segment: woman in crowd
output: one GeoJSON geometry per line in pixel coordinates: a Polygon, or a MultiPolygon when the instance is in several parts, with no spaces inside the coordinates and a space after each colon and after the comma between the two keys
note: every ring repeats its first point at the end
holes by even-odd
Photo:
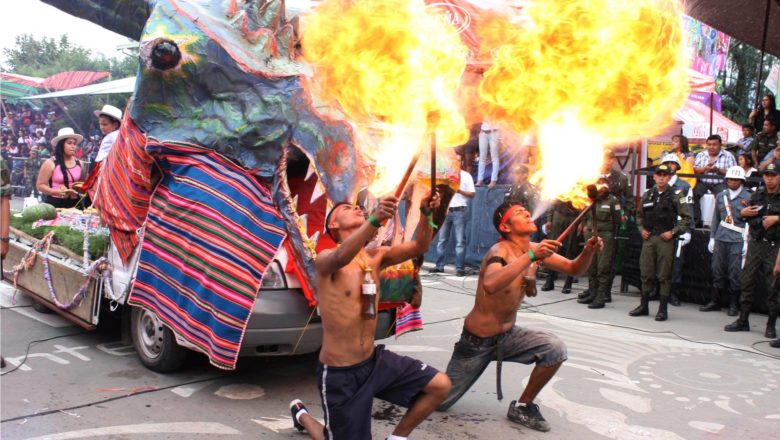
{"type": "Polygon", "coordinates": [[[83,136],[74,133],[72,128],[67,127],[59,130],[58,135],[50,141],[54,149],[54,156],[43,162],[40,169],[37,180],[37,188],[44,196],[44,201],[58,208],[71,208],[76,206],[79,200],[79,195],[73,188],[74,183],[82,180],[83,165],[75,158],[79,143],[83,140],[83,136]]]}
{"type": "MultiPolygon", "coordinates": [[[[674,135],[672,138],[672,147],[671,145],[670,153],[677,155],[680,165],[680,169],[676,172],[679,174],[694,174],[694,169],[693,167],[695,156],[690,152],[688,138],[683,135],[674,135]]],[[[696,184],[696,178],[692,177],[680,177],[680,179],[686,182],[693,188],[696,184]]]]}
{"type": "Polygon", "coordinates": [[[114,106],[108,105],[104,105],[102,109],[93,112],[98,117],[100,129],[104,136],[100,144],[99,150],[95,158],[95,162],[102,162],[108,155],[119,134],[120,122],[122,118],[122,111],[114,106]]]}
{"type": "MultiPolygon", "coordinates": [[[[751,154],[743,154],[737,157],[738,164],[745,172],[746,178],[751,177],[755,172],[757,176],[758,170],[754,166],[751,154]]],[[[754,188],[759,185],[757,182],[749,182],[745,185],[750,188],[754,188]]]]}
{"type": "Polygon", "coordinates": [[[774,95],[769,94],[762,97],[761,105],[750,113],[749,120],[753,125],[757,133],[760,133],[763,129],[764,120],[769,119],[775,122],[774,123],[775,127],[780,127],[780,112],[776,107],[776,99],[774,95]]]}

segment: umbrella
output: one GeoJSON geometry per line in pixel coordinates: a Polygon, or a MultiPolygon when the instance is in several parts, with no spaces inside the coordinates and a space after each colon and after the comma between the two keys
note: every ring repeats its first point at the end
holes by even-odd
{"type": "Polygon", "coordinates": [[[780,58],[780,0],[686,0],[687,14],[735,38],[759,49],[763,47],[765,51],[780,58]]]}

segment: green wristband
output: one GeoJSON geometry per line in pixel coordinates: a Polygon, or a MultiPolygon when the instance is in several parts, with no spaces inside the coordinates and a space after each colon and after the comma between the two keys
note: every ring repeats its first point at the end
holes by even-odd
{"type": "Polygon", "coordinates": [[[427,220],[427,222],[432,229],[437,229],[438,227],[433,220],[432,215],[430,212],[426,214],[425,217],[427,220]]]}
{"type": "Polygon", "coordinates": [[[529,258],[532,263],[538,260],[537,259],[537,258],[532,250],[529,249],[528,253],[527,254],[529,258]]]}
{"type": "Polygon", "coordinates": [[[380,228],[381,227],[381,223],[372,215],[371,214],[368,218],[368,222],[373,226],[376,228],[380,228]]]}

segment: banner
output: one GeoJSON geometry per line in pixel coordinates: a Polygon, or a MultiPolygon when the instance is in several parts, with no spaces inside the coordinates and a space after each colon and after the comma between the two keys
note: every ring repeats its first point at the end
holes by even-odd
{"type": "Polygon", "coordinates": [[[771,69],[767,79],[764,84],[772,93],[772,94],[777,95],[780,88],[780,64],[774,64],[771,69]]]}
{"type": "Polygon", "coordinates": [[[730,41],[730,36],[690,17],[684,15],[683,20],[683,25],[686,31],[688,43],[689,57],[692,69],[715,78],[725,67],[730,41]]]}

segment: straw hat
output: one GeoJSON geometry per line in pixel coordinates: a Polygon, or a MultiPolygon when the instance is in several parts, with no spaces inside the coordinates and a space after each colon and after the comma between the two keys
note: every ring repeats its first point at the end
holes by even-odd
{"type": "Polygon", "coordinates": [[[100,117],[102,115],[108,116],[120,122],[122,119],[123,112],[119,109],[113,106],[109,105],[104,105],[101,110],[96,110],[93,112],[96,117],[100,117]]]}
{"type": "Polygon", "coordinates": [[[72,128],[68,127],[64,127],[58,131],[58,135],[51,140],[50,143],[55,148],[59,141],[66,138],[74,138],[77,143],[81,143],[83,139],[83,135],[75,134],[72,128]]]}

